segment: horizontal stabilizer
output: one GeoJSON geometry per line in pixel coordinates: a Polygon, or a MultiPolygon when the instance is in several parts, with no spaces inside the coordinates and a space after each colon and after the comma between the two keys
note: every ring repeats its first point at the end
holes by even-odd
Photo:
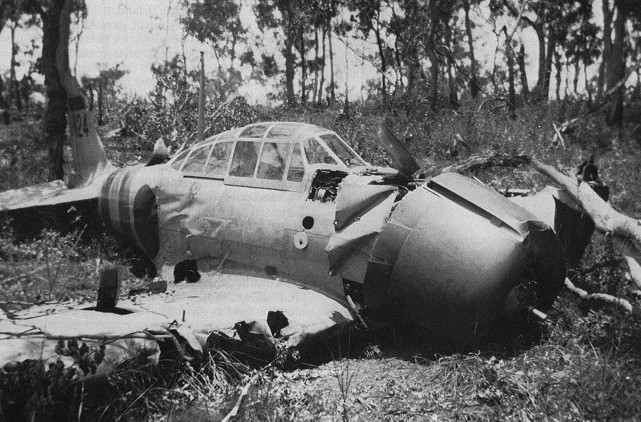
{"type": "Polygon", "coordinates": [[[52,182],[48,182],[22,188],[6,191],[0,193],[0,212],[39,207],[58,205],[67,203],[71,204],[75,202],[98,198],[101,186],[100,184],[95,184],[73,189],[68,188],[63,181],[57,180],[52,182]]]}

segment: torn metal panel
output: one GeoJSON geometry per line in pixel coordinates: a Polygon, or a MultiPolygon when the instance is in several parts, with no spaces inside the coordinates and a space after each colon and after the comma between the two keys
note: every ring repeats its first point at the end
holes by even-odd
{"type": "Polygon", "coordinates": [[[330,271],[341,276],[342,278],[361,283],[364,281],[366,271],[371,251],[378,235],[381,231],[384,223],[388,219],[394,203],[398,188],[394,186],[363,185],[361,180],[354,176],[347,176],[339,186],[336,204],[336,233],[330,238],[325,250],[328,256],[330,271]]]}
{"type": "Polygon", "coordinates": [[[392,217],[383,227],[382,231],[377,238],[371,253],[370,260],[366,269],[364,291],[364,299],[374,318],[378,315],[380,319],[388,319],[391,310],[393,294],[390,290],[390,279],[399,254],[412,229],[395,220],[399,217],[407,221],[407,213],[402,209],[395,209],[392,217]]]}
{"type": "Polygon", "coordinates": [[[473,205],[495,217],[519,233],[524,235],[524,231],[520,226],[521,223],[532,219],[532,215],[506,198],[501,195],[497,195],[496,191],[472,179],[463,176],[457,173],[444,173],[433,178],[428,182],[428,186],[433,189],[438,193],[442,194],[454,200],[458,197],[462,201],[473,205]]]}
{"type": "Polygon", "coordinates": [[[536,216],[548,226],[553,227],[563,246],[568,267],[572,268],[579,264],[585,250],[590,241],[596,225],[584,212],[578,203],[568,193],[563,190],[548,186],[534,195],[510,199],[536,216]]]}
{"type": "Polygon", "coordinates": [[[335,222],[334,222],[336,231],[340,231],[356,219],[359,219],[369,211],[390,197],[392,194],[396,194],[398,190],[397,186],[377,185],[365,185],[361,176],[349,175],[339,184],[336,201],[335,222]]]}

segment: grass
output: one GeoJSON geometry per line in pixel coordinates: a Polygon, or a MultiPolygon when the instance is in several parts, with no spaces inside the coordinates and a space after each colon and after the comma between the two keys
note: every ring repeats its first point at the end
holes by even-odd
{"type": "MultiPolygon", "coordinates": [[[[105,420],[202,421],[219,420],[233,407],[241,387],[256,375],[237,420],[280,421],[297,420],[482,420],[633,420],[641,414],[641,324],[638,318],[620,314],[617,309],[593,303],[582,303],[566,292],[557,301],[540,341],[527,349],[515,342],[481,353],[428,356],[389,344],[370,345],[359,359],[344,359],[309,368],[298,363],[285,370],[272,365],[255,373],[224,355],[213,356],[200,367],[125,368],[108,384],[121,394],[108,403],[75,398],[68,420],[105,420]]],[[[595,154],[602,178],[611,188],[611,203],[623,213],[641,218],[641,146],[634,136],[639,127],[632,122],[620,129],[607,128],[599,114],[583,114],[579,103],[561,102],[543,106],[524,106],[513,120],[502,110],[477,112],[478,104],[465,104],[457,112],[421,113],[422,108],[405,105],[352,104],[350,119],[339,116],[339,108],[256,109],[257,120],[299,120],[334,129],[368,160],[379,165],[388,164],[387,157],[374,142],[377,122],[386,114],[393,130],[417,157],[423,171],[429,173],[473,154],[516,151],[533,155],[570,173],[588,155],[595,154]],[[566,137],[566,148],[551,145],[553,124],[580,116],[576,132],[566,137]],[[456,157],[452,156],[453,140],[458,133],[469,147],[456,157]]],[[[100,268],[129,263],[122,244],[106,235],[89,241],[81,237],[82,227],[65,234],[49,230],[23,240],[5,224],[0,232],[0,300],[3,311],[12,312],[36,302],[65,300],[94,301],[100,268]]],[[[9,189],[43,181],[47,170],[46,151],[38,124],[25,120],[0,129],[0,189],[9,189]]],[[[613,266],[578,275],[576,284],[585,289],[619,295],[638,304],[639,298],[625,275],[625,267],[613,266]]],[[[474,175],[494,187],[542,187],[549,181],[527,169],[494,169],[474,175]]],[[[113,160],[124,164],[145,160],[150,145],[134,138],[108,140],[107,150],[113,160]]],[[[616,257],[607,237],[596,235],[583,260],[584,267],[616,257]]],[[[51,396],[41,394],[43,410],[51,405],[51,396]]],[[[139,282],[130,276],[123,291],[139,282]]],[[[53,381],[41,382],[43,393],[53,381]]]]}

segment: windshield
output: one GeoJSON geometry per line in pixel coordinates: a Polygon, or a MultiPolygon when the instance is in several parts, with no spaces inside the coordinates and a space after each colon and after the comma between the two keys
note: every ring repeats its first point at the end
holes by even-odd
{"type": "Polygon", "coordinates": [[[314,138],[307,138],[303,143],[306,157],[309,164],[331,164],[336,165],[338,164],[330,155],[326,149],[314,138]]]}
{"type": "Polygon", "coordinates": [[[362,166],[366,165],[364,161],[343,142],[339,137],[334,134],[324,134],[319,136],[327,145],[331,150],[346,166],[351,167],[362,166]]]}

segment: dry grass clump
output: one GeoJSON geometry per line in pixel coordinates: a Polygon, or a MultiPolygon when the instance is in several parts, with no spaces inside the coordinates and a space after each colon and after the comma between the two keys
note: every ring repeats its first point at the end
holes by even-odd
{"type": "MultiPolygon", "coordinates": [[[[125,249],[120,242],[109,236],[99,233],[92,239],[86,240],[82,230],[76,230],[65,234],[49,229],[45,229],[34,237],[18,238],[8,220],[3,221],[0,231],[0,307],[5,311],[15,311],[36,304],[50,302],[70,301],[81,303],[95,300],[101,270],[114,265],[127,264],[124,253],[125,249]]],[[[129,287],[137,281],[131,274],[127,273],[120,292],[126,294],[129,287]]]]}
{"type": "Polygon", "coordinates": [[[47,181],[49,164],[46,146],[43,141],[41,126],[38,121],[24,120],[8,126],[0,125],[0,191],[27,186],[47,181]]]}

